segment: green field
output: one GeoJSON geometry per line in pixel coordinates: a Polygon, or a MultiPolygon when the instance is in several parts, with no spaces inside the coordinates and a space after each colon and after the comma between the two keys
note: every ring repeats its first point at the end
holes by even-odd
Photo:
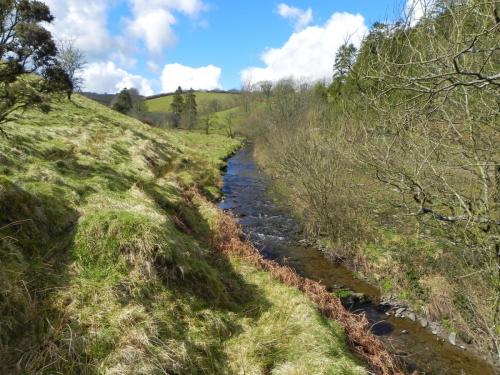
{"type": "MultiPolygon", "coordinates": [[[[243,114],[240,107],[237,107],[217,112],[211,116],[209,130],[209,134],[217,134],[226,136],[230,136],[231,133],[238,134],[241,129],[244,118],[243,114]]],[[[201,132],[206,132],[206,116],[201,115],[198,118],[196,127],[191,130],[201,132]]]]}
{"type": "MultiPolygon", "coordinates": [[[[204,108],[207,106],[210,101],[215,100],[219,101],[219,102],[224,109],[230,108],[234,107],[238,105],[238,94],[228,93],[197,92],[196,93],[196,99],[198,107],[199,113],[204,112],[204,108]]],[[[171,112],[170,106],[172,102],[173,98],[173,94],[170,95],[146,100],[147,107],[150,112],[171,112]]]]}
{"type": "Polygon", "coordinates": [[[197,205],[186,203],[182,193],[196,185],[208,197],[216,197],[221,183],[220,170],[226,157],[240,146],[240,141],[217,135],[153,128],[75,94],[73,102],[54,102],[50,114],[27,110],[16,122],[2,126],[8,136],[0,138],[0,374],[176,374],[365,374],[365,370],[349,352],[343,332],[335,322],[323,319],[312,302],[297,290],[286,286],[235,256],[223,256],[210,248],[211,223],[217,213],[206,198],[197,205]]]}

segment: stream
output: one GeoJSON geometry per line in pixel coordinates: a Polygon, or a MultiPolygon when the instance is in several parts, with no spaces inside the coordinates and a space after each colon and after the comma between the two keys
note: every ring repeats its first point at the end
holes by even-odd
{"type": "Polygon", "coordinates": [[[402,360],[408,370],[426,374],[493,375],[500,372],[469,350],[465,350],[439,338],[419,323],[406,318],[397,318],[393,315],[386,315],[389,306],[379,305],[380,294],[378,290],[366,282],[355,277],[353,273],[344,266],[331,262],[318,250],[300,243],[300,226],[291,216],[284,207],[277,205],[268,194],[269,182],[257,166],[253,158],[253,146],[247,145],[231,158],[228,162],[223,189],[224,200],[219,204],[222,209],[232,212],[238,219],[248,237],[260,251],[264,257],[292,267],[301,275],[321,282],[332,292],[343,289],[348,289],[367,296],[371,302],[357,302],[345,307],[356,313],[364,313],[371,324],[371,331],[381,339],[389,350],[402,360]]]}

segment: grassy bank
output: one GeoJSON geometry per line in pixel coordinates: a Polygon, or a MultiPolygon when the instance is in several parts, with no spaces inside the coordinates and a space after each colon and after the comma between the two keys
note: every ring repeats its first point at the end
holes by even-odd
{"type": "Polygon", "coordinates": [[[195,186],[211,199],[217,197],[223,160],[239,146],[239,142],[222,136],[154,129],[77,95],[73,102],[56,102],[51,113],[27,112],[3,128],[9,137],[0,139],[0,372],[16,374],[225,374],[245,372],[255,374],[357,374],[366,372],[349,352],[344,334],[339,325],[322,317],[310,299],[237,256],[228,256],[211,250],[214,213],[207,204],[192,205],[185,202],[184,191],[195,186]]]}

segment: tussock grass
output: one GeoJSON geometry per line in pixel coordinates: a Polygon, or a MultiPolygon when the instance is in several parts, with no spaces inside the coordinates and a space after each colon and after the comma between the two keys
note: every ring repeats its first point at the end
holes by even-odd
{"type": "Polygon", "coordinates": [[[310,300],[296,290],[288,287],[238,257],[215,252],[211,248],[216,217],[204,197],[195,205],[186,203],[183,191],[196,185],[209,196],[217,196],[223,159],[239,147],[239,142],[221,136],[153,129],[77,95],[73,102],[55,102],[52,113],[26,112],[18,121],[4,127],[10,138],[0,138],[0,374],[233,374],[248,370],[252,373],[348,374],[366,372],[348,351],[343,333],[337,323],[323,320],[310,300]]]}

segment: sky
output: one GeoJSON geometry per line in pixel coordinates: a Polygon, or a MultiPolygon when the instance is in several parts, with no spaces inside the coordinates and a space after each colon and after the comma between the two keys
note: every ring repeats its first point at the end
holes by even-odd
{"type": "Polygon", "coordinates": [[[237,89],[246,84],[266,80],[275,81],[285,78],[310,81],[330,79],[336,50],[347,40],[358,46],[373,23],[379,21],[393,20],[409,5],[395,0],[288,0],[284,2],[258,0],[43,0],[50,8],[56,20],[48,27],[56,40],[71,40],[85,53],[87,64],[83,73],[85,91],[114,93],[124,88],[136,87],[144,96],[174,91],[179,85],[186,89],[237,89]]]}

